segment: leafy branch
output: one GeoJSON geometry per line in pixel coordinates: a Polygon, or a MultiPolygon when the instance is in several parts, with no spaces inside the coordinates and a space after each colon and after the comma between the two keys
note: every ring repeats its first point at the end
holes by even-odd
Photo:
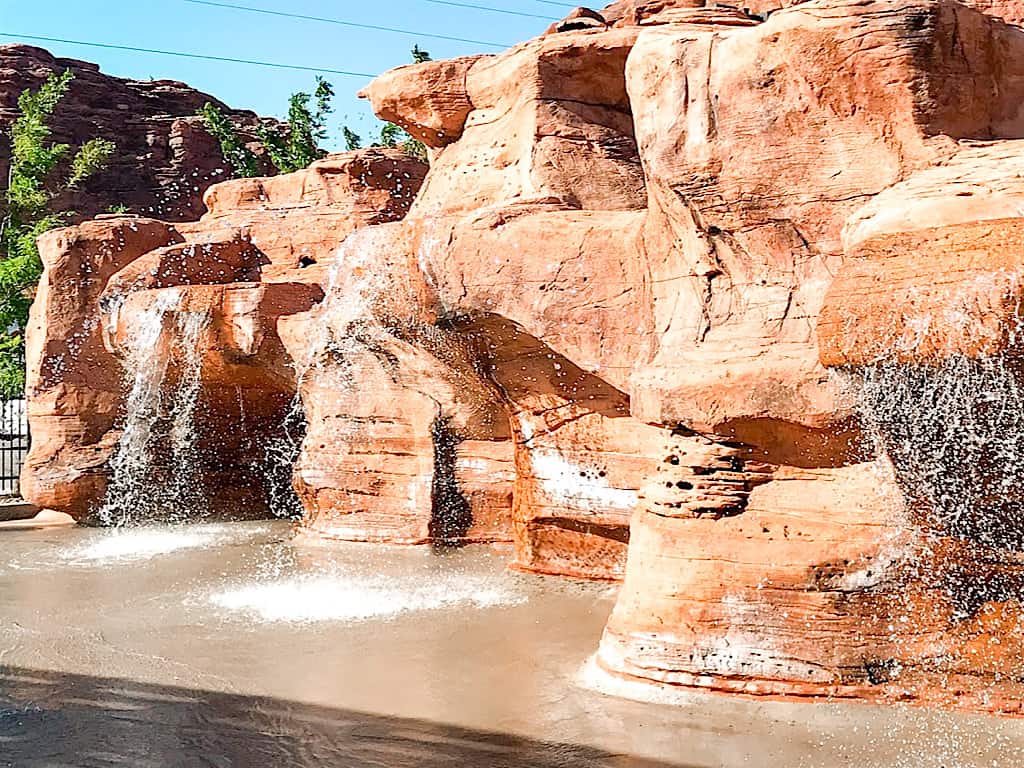
{"type": "MultiPolygon", "coordinates": [[[[318,145],[327,137],[326,125],[327,117],[332,112],[331,101],[335,93],[330,83],[318,76],[314,94],[299,92],[290,97],[287,125],[284,127],[261,125],[255,131],[256,137],[263,146],[271,163],[279,173],[288,173],[303,169],[326,154],[318,145]]],[[[199,112],[208,131],[219,143],[224,160],[232,167],[235,177],[253,177],[261,175],[262,165],[258,156],[241,137],[229,118],[217,106],[207,103],[199,112]]]]}
{"type": "Polygon", "coordinates": [[[69,70],[49,77],[37,90],[26,90],[18,98],[18,115],[10,128],[11,160],[8,184],[0,200],[0,398],[7,399],[21,395],[24,389],[23,338],[33,293],[43,269],[36,241],[43,233],[67,223],[72,212],[51,212],[53,200],[64,192],[79,187],[89,178],[107,165],[116,148],[112,142],[99,138],[91,139],[80,146],[73,155],[71,145],[51,142],[50,119],[69,89],[74,76],[69,70]],[[57,170],[70,157],[70,169],[63,179],[57,177],[57,170]]]}

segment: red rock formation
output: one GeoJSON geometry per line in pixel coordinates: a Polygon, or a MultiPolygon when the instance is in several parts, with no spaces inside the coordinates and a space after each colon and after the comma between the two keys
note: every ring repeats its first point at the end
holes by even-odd
{"type": "Polygon", "coordinates": [[[26,384],[32,445],[21,476],[21,493],[37,505],[82,517],[103,498],[106,485],[106,463],[118,437],[110,432],[116,420],[121,399],[120,367],[104,347],[99,299],[108,280],[122,268],[154,249],[182,239],[172,226],[150,219],[117,217],[97,220],[46,234],[39,240],[40,252],[45,268],[29,319],[26,348],[27,375],[26,384]]]}
{"type": "MultiPolygon", "coordinates": [[[[230,177],[216,141],[204,130],[196,112],[207,102],[217,105],[241,125],[253,128],[258,120],[255,113],[231,110],[213,97],[174,81],[133,81],[102,74],[96,65],[76,60],[57,58],[41,48],[17,44],[0,45],[0,127],[7,128],[17,115],[17,99],[24,90],[38,87],[49,75],[69,70],[76,76],[52,122],[53,140],[76,145],[97,136],[113,141],[118,148],[110,166],[58,201],[60,210],[75,210],[81,220],[105,212],[112,206],[125,206],[129,212],[172,221],[194,220],[203,212],[202,195],[210,185],[230,177]]],[[[8,141],[0,141],[0,178],[7,179],[10,156],[8,141]]]]}
{"type": "MultiPolygon", "coordinates": [[[[306,312],[323,297],[322,287],[334,248],[353,229],[402,217],[423,176],[423,165],[394,150],[368,150],[326,159],[295,175],[265,179],[243,179],[214,186],[207,197],[211,209],[201,222],[174,226],[137,217],[107,217],[47,234],[40,243],[45,270],[33,308],[28,335],[28,393],[33,444],[22,475],[23,494],[40,505],[86,519],[95,513],[105,497],[111,456],[120,435],[125,393],[119,357],[146,312],[173,292],[173,307],[163,312],[161,338],[166,340],[179,313],[203,313],[210,319],[203,336],[202,392],[197,432],[202,436],[197,452],[214,506],[229,515],[266,513],[259,480],[267,441],[278,440],[297,388],[292,361],[277,336],[279,318],[306,312]]],[[[167,387],[173,388],[176,375],[172,361],[167,387]]]]}
{"type": "MultiPolygon", "coordinates": [[[[391,185],[367,191],[353,167],[398,159],[365,153],[287,178],[214,188],[204,221],[177,229],[183,240],[125,257],[106,301],[128,289],[126,322],[170,290],[226,319],[207,330],[208,386],[247,381],[270,402],[297,387],[310,425],[294,470],[307,535],[372,541],[432,542],[513,539],[520,569],[625,580],[595,661],[612,677],[667,687],[771,695],[904,699],[1003,711],[1020,710],[1020,554],[1024,546],[1015,490],[1024,474],[1024,399],[1019,384],[1020,139],[1024,138],[1024,31],[951,0],[812,0],[759,19],[740,10],[663,2],[616,3],[578,29],[571,23],[500,55],[414,65],[388,72],[364,91],[378,112],[431,145],[431,168],[405,217],[391,185]],[[262,312],[272,282],[309,299],[300,284],[323,286],[326,299],[312,311],[262,312]],[[332,234],[342,243],[328,279],[323,268],[332,234]],[[267,356],[244,329],[259,326],[273,348],[267,356]],[[264,195],[276,206],[272,214],[249,206],[264,195]]],[[[76,435],[51,437],[49,455],[76,467],[76,435]]],[[[224,403],[209,422],[228,432],[235,413],[224,403]]],[[[36,315],[62,314],[46,295],[36,315]]],[[[88,290],[97,298],[111,280],[107,276],[88,290]]]]}
{"type": "MultiPolygon", "coordinates": [[[[906,304],[870,286],[903,258],[890,291],[912,291],[927,265],[963,289],[968,270],[1006,271],[1015,258],[1014,168],[976,171],[993,190],[960,213],[966,222],[944,240],[922,230],[865,244],[864,266],[844,247],[843,228],[872,228],[868,203],[891,217],[909,194],[900,184],[939,185],[978,159],[957,160],[969,142],[1021,136],[1020,32],[956,3],[810,3],[778,12],[765,24],[728,11],[662,5],[605,13],[616,30],[558,32],[472,64],[464,77],[472,108],[457,140],[445,143],[404,226],[422,239],[411,246],[437,292],[442,312],[460,318],[459,333],[470,334],[490,353],[489,371],[509,409],[516,438],[516,563],[537,570],[612,576],[622,567],[624,512],[607,509],[600,497],[634,508],[626,581],[597,660],[610,674],[678,686],[790,695],[903,696],[939,700],[938,675],[959,679],[960,704],[987,706],[975,693],[1012,665],[1015,651],[973,655],[989,628],[955,619],[964,610],[963,595],[950,598],[953,563],[983,561],[981,550],[943,539],[940,555],[920,543],[936,531],[919,514],[902,512],[898,487],[861,438],[849,401],[822,367],[893,325],[906,304]],[[616,127],[613,133],[636,143],[643,183],[616,187],[646,193],[646,213],[633,213],[637,197],[604,191],[606,179],[631,179],[632,148],[602,167],[614,109],[630,109],[632,127],[616,127]],[[936,256],[955,243],[977,254],[954,271],[936,256]],[[855,311],[869,294],[880,311],[877,324],[855,311]],[[842,341],[830,317],[853,312],[842,341]],[[547,136],[577,134],[581,143],[544,145],[547,136]],[[565,115],[568,98],[601,107],[565,115]],[[841,267],[819,330],[825,290],[841,267]],[[933,642],[950,660],[936,664],[933,642]]],[[[404,94],[416,93],[414,66],[378,81],[366,93],[401,124],[404,94]]],[[[1005,336],[1015,290],[995,289],[971,317],[982,335],[1002,328],[1005,336]]],[[[1004,559],[986,567],[1004,584],[1013,570],[1004,559]]],[[[1010,609],[993,589],[990,608],[1005,616],[1010,609]]],[[[998,144],[1005,160],[1020,153],[1009,143],[998,144]]]]}

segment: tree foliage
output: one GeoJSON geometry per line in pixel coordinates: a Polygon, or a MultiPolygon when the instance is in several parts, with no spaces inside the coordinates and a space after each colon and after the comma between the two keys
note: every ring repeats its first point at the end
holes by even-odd
{"type": "Polygon", "coordinates": [[[346,126],[343,126],[342,131],[346,149],[350,151],[360,148],[362,145],[362,140],[361,136],[350,129],[346,126]]]}
{"type": "MultiPolygon", "coordinates": [[[[303,92],[295,93],[290,97],[287,125],[283,127],[261,125],[255,130],[256,137],[263,146],[271,163],[279,173],[288,173],[303,169],[326,154],[318,145],[327,137],[326,120],[332,110],[331,103],[334,93],[332,85],[318,76],[316,90],[311,94],[303,92]]],[[[252,177],[261,175],[260,159],[242,138],[230,120],[217,106],[207,103],[199,113],[212,136],[219,142],[224,159],[231,167],[236,177],[252,177]]]]}
{"type": "Polygon", "coordinates": [[[66,223],[71,213],[51,211],[53,200],[60,194],[81,184],[107,164],[115,149],[113,142],[97,138],[85,142],[73,154],[70,145],[51,142],[50,119],[73,81],[73,73],[66,71],[59,75],[51,75],[38,90],[27,90],[19,96],[18,114],[10,130],[11,160],[8,184],[0,202],[2,221],[0,225],[0,398],[6,399],[20,395],[24,388],[23,337],[33,290],[37,284],[43,268],[36,242],[40,235],[66,223]],[[58,171],[63,167],[69,168],[62,178],[58,171]]]}
{"type": "Polygon", "coordinates": [[[257,157],[245,144],[238,135],[234,127],[220,109],[210,103],[206,103],[199,112],[199,116],[203,118],[207,131],[218,141],[223,158],[231,167],[235,177],[254,177],[261,174],[257,157]]]}

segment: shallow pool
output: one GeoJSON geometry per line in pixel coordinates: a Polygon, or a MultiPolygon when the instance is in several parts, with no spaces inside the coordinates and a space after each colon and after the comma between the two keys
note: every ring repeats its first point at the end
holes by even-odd
{"type": "Polygon", "coordinates": [[[1018,768],[1024,764],[1024,721],[852,704],[793,704],[692,694],[670,705],[604,695],[602,689],[643,697],[646,689],[612,685],[587,666],[614,600],[614,586],[510,572],[504,548],[474,547],[442,553],[423,548],[322,544],[293,540],[287,523],[147,527],[123,531],[70,528],[2,532],[0,544],[0,766],[328,766],[398,768],[406,766],[661,766],[853,768],[1018,768]]]}

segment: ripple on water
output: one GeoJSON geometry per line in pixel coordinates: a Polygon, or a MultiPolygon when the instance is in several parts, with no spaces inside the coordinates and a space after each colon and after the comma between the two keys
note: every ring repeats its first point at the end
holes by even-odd
{"type": "Polygon", "coordinates": [[[301,576],[248,584],[216,593],[209,598],[213,604],[225,609],[241,612],[268,622],[292,622],[301,623],[331,621],[352,622],[393,617],[405,613],[439,610],[462,606],[480,608],[518,605],[525,602],[525,596],[511,585],[491,577],[462,574],[434,574],[411,577],[387,577],[338,574],[301,576]]]}

